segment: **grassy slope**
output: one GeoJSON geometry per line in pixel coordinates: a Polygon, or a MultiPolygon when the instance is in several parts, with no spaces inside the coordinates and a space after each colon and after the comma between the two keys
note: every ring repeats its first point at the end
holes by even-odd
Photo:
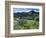
{"type": "Polygon", "coordinates": [[[17,22],[15,23],[14,21],[14,30],[17,29],[38,29],[39,26],[39,22],[34,20],[28,20],[24,21],[17,22]]]}

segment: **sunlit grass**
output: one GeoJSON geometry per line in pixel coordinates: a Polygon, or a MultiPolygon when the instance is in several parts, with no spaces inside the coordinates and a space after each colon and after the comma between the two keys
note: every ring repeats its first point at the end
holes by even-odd
{"type": "MultiPolygon", "coordinates": [[[[39,27],[39,21],[31,20],[19,20],[21,21],[14,22],[14,30],[17,29],[38,29],[39,27]]],[[[14,19],[14,21],[15,21],[15,20],[14,19]]]]}

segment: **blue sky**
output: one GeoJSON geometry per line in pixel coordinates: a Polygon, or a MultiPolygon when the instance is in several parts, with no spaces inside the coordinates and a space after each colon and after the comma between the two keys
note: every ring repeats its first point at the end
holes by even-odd
{"type": "Polygon", "coordinates": [[[28,12],[34,10],[35,12],[39,12],[39,9],[37,8],[13,8],[13,12],[15,13],[20,12],[20,13],[24,12],[28,12]]]}

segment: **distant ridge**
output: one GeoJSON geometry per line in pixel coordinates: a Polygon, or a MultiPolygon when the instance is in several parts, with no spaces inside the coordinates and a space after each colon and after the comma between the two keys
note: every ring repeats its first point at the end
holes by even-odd
{"type": "Polygon", "coordinates": [[[40,13],[33,10],[32,11],[26,12],[19,13],[21,12],[14,13],[14,16],[19,16],[17,17],[22,16],[28,16],[34,14],[38,14],[40,13]]]}

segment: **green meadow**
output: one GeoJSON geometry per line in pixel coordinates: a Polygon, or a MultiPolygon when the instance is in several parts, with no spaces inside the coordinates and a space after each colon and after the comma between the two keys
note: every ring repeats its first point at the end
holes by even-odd
{"type": "Polygon", "coordinates": [[[39,21],[35,20],[31,20],[21,19],[18,21],[17,22],[15,18],[14,20],[14,30],[23,29],[38,29],[39,27],[39,21]]]}

